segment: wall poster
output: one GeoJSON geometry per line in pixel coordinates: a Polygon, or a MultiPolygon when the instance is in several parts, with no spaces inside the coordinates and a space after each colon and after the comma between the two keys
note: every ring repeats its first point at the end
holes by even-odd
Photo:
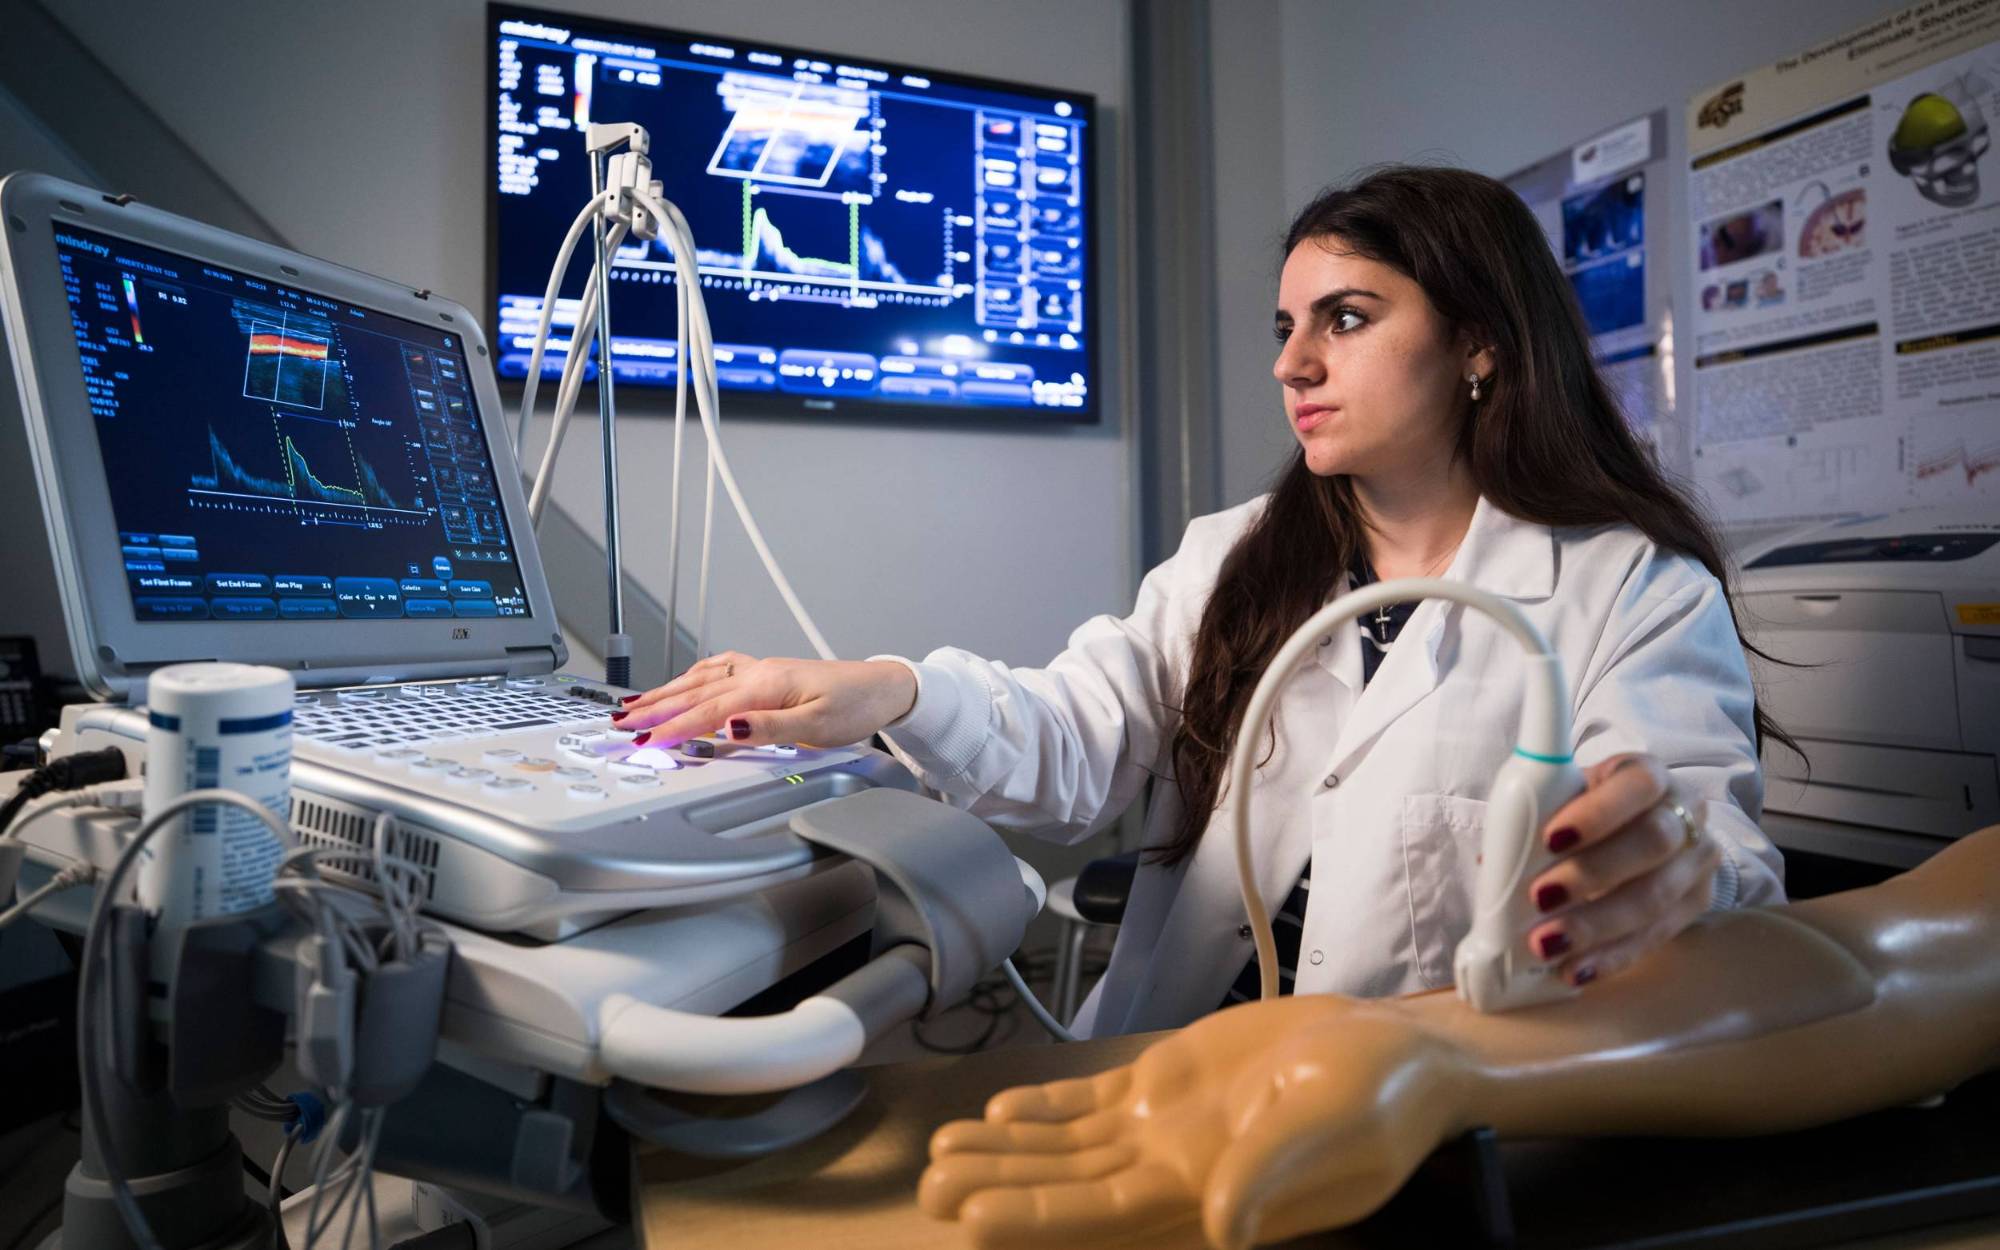
{"type": "Polygon", "coordinates": [[[1773,524],[1984,498],[2000,509],[2000,171],[1993,167],[1991,124],[2000,118],[2000,0],[1925,0],[1847,34],[1703,92],[1688,106],[1689,222],[1694,305],[1686,315],[1692,356],[1693,473],[1722,521],[1731,526],[1773,524]]]}
{"type": "Polygon", "coordinates": [[[1582,308],[1599,368],[1636,432],[1657,448],[1673,413],[1673,371],[1670,296],[1673,269],[1659,247],[1669,186],[1666,112],[1662,110],[1632,120],[1545,159],[1504,179],[1537,216],[1582,308]]]}

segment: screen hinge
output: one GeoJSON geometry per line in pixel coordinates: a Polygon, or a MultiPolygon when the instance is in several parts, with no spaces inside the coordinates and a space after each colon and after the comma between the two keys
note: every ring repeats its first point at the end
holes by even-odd
{"type": "Polygon", "coordinates": [[[546,645],[508,648],[506,676],[510,678],[544,675],[555,672],[558,664],[558,657],[554,647],[546,645]]]}

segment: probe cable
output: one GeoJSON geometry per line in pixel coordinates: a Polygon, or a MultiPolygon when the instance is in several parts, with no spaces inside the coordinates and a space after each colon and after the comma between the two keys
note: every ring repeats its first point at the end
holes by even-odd
{"type": "Polygon", "coordinates": [[[265,806],[235,791],[202,788],[179,795],[145,819],[119,856],[98,891],[86,935],[82,963],[79,970],[78,1053],[84,1113],[116,1205],[139,1250],[162,1250],[125,1176],[119,1154],[102,1101],[98,1015],[98,966],[110,962],[104,934],[125,881],[146,845],[172,818],[206,802],[235,806],[262,821],[284,845],[293,842],[292,830],[265,806]]]}

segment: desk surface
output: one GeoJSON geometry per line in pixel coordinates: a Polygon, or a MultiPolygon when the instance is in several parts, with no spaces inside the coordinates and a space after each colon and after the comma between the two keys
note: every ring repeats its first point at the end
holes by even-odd
{"type": "MultiPolygon", "coordinates": [[[[1105,1039],[1062,1046],[1025,1046],[955,1058],[928,1059],[867,1069],[871,1084],[864,1102],[842,1125],[798,1149],[742,1164],[714,1164],[650,1149],[635,1159],[636,1220],[644,1250],[718,1246],[734,1250],[947,1250],[969,1246],[956,1224],[934,1221],[918,1210],[913,1199],[933,1130],[946,1120],[978,1117],[991,1094],[1014,1085],[1092,1074],[1131,1060],[1160,1034],[1105,1039]]],[[[2000,1217],[1842,1244],[1842,1250],[1969,1250],[2000,1247],[2000,1217]]],[[[1191,1226],[1181,1240],[1150,1239],[1147,1246],[1165,1250],[1201,1246],[1198,1230],[1191,1226]]],[[[1337,1233],[1294,1244],[1331,1249],[1352,1243],[1337,1233]]]]}
{"type": "Polygon", "coordinates": [[[1136,1058],[1158,1035],[1139,1035],[1062,1045],[1029,1045],[958,1057],[918,1060],[866,1069],[870,1088],[861,1106],[834,1130],[799,1148],[745,1164],[713,1165],[658,1151],[642,1152],[636,1162],[640,1226],[645,1250],[675,1250],[697,1246],[726,1246],[734,1250],[904,1250],[969,1246],[956,1224],[932,1220],[917,1209],[914,1197],[932,1132],[946,1120],[979,1117],[992,1094],[1011,1086],[1097,1073],[1136,1058]]]}

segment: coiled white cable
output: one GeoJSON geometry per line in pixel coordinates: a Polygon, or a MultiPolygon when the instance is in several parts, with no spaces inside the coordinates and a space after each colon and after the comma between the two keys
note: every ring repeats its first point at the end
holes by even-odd
{"type": "Polygon", "coordinates": [[[720,442],[716,426],[715,408],[719,407],[712,365],[713,340],[699,286],[699,275],[692,232],[678,207],[644,192],[634,192],[634,200],[672,230],[674,259],[679,280],[688,288],[690,317],[685,338],[695,339],[694,349],[682,353],[687,362],[700,365],[701,383],[695,390],[698,411],[709,443],[709,458],[756,552],[791,613],[821,659],[837,658],[786,578],[746,503],[720,442]]]}
{"type": "MultiPolygon", "coordinates": [[[[1377,583],[1342,596],[1310,617],[1281,646],[1254,689],[1237,735],[1228,780],[1240,892],[1253,938],[1260,976],[1260,999],[1278,997],[1278,961],[1271,921],[1257,882],[1250,831],[1250,785],[1257,757],[1280,690],[1318,640],[1364,613],[1389,604],[1437,597],[1469,606],[1494,619],[1532,655],[1549,655],[1549,647],[1518,607],[1505,600],[1462,583],[1434,578],[1406,578],[1377,583]]],[[[1569,751],[1567,713],[1558,670],[1553,678],[1546,672],[1527,686],[1519,740],[1524,747],[1552,755],[1569,751]]]]}
{"type": "MultiPolygon", "coordinates": [[[[597,196],[582,209],[573,222],[559,250],[544,297],[517,418],[514,446],[518,460],[524,448],[541,374],[543,360],[561,283],[584,232],[590,228],[591,221],[609,202],[609,196],[597,196]]],[[[579,315],[579,328],[587,318],[579,315]]]]}
{"type": "MultiPolygon", "coordinates": [[[[690,371],[690,357],[684,328],[687,322],[688,292],[685,286],[676,282],[678,360],[676,369],[675,408],[671,479],[666,610],[666,676],[669,681],[678,675],[674,655],[679,567],[682,471],[684,454],[684,435],[690,371]]],[[[697,635],[690,663],[699,657],[700,640],[697,635]]]]}
{"type": "MultiPolygon", "coordinates": [[[[529,497],[530,524],[537,524],[553,486],[553,470],[570,421],[588,364],[588,355],[597,335],[595,318],[582,316],[572,334],[559,387],[553,424],[529,497]]],[[[600,274],[594,265],[583,292],[583,303],[587,309],[594,300],[600,274]]],[[[612,230],[608,244],[614,251],[626,235],[628,227],[621,223],[612,230]]]]}

